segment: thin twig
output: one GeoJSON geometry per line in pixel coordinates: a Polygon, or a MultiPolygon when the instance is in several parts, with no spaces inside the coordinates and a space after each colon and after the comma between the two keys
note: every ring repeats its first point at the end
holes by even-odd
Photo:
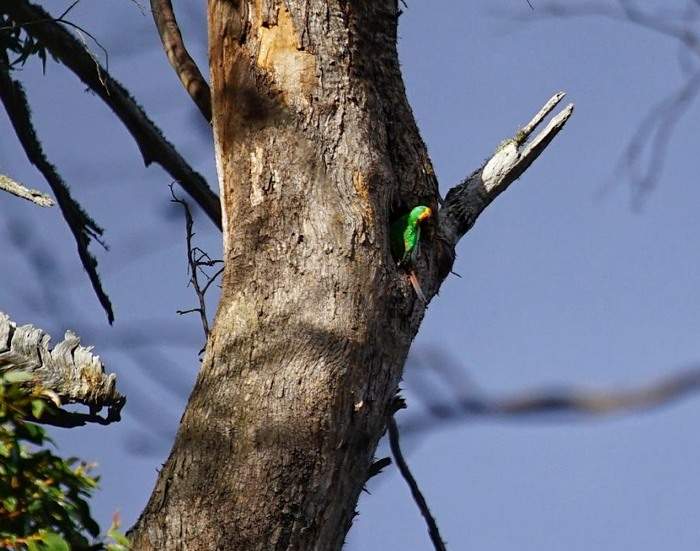
{"type": "Polygon", "coordinates": [[[65,16],[69,14],[80,2],[82,0],[75,0],[55,19],[58,21],[62,20],[65,16]]]}
{"type": "Polygon", "coordinates": [[[413,498],[426,522],[431,540],[436,551],[446,551],[446,547],[441,537],[435,520],[430,511],[427,503],[418,485],[409,468],[401,451],[399,441],[399,431],[395,419],[391,416],[388,422],[389,443],[394,459],[401,474],[409,486],[413,498]]]}
{"type": "Polygon", "coordinates": [[[210,330],[207,317],[205,295],[211,285],[223,271],[223,267],[210,276],[203,268],[203,266],[210,267],[224,262],[221,260],[212,260],[207,253],[200,248],[193,245],[193,239],[195,234],[193,230],[193,218],[189,206],[187,202],[177,197],[174,192],[173,185],[171,183],[170,188],[172,198],[171,202],[180,204],[183,208],[185,217],[186,233],[186,242],[188,265],[188,269],[190,277],[189,283],[191,284],[195,292],[199,306],[195,308],[184,310],[177,310],[178,314],[182,315],[195,312],[199,313],[206,341],[208,338],[210,330]],[[200,272],[208,281],[202,286],[198,276],[200,272]]]}

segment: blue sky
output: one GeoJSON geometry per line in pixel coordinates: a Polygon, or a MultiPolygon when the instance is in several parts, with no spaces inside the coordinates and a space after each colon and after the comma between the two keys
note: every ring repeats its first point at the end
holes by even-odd
{"type": "MultiPolygon", "coordinates": [[[[432,303],[415,346],[407,372],[408,415],[422,411],[420,372],[436,347],[448,355],[480,390],[493,397],[545,387],[630,388],[694,364],[700,357],[697,335],[700,324],[698,230],[697,141],[698,108],[693,105],[675,128],[658,184],[636,208],[628,170],[620,165],[625,146],[650,108],[680,87],[684,80],[678,45],[668,38],[629,24],[597,18],[547,18],[536,0],[533,13],[524,0],[482,0],[471,2],[410,2],[400,19],[400,52],[408,94],[444,192],[479,165],[503,138],[510,136],[557,90],[566,90],[577,111],[563,132],[526,174],[490,206],[459,246],[456,272],[432,303]]],[[[117,321],[110,329],[79,266],[70,234],[56,209],[46,212],[5,195],[0,196],[0,240],[4,264],[0,308],[18,322],[35,322],[58,338],[67,327],[75,330],[101,355],[129,397],[123,421],[114,426],[53,431],[62,452],[97,461],[103,484],[93,507],[105,524],[117,508],[128,525],[134,521],[151,491],[157,469],[164,460],[197,369],[202,330],[195,317],[178,317],[174,310],[193,306],[194,295],[187,287],[183,222],[169,201],[168,176],[157,167],[144,168],[136,146],[112,114],[62,67],[49,61],[45,77],[35,62],[22,71],[46,151],[91,214],[105,227],[110,252],[98,251],[102,278],[114,302],[117,321]]],[[[545,418],[506,422],[474,419],[403,438],[407,454],[450,549],[527,550],[697,549],[700,541],[697,417],[700,399],[691,397],[656,411],[589,421],[545,418]]],[[[183,153],[213,184],[216,180],[211,141],[166,61],[150,21],[132,1],[82,3],[73,11],[73,20],[87,27],[110,51],[109,65],[183,153]]],[[[348,550],[430,549],[425,527],[402,480],[391,467],[371,483],[349,538],[348,550]]],[[[43,190],[41,176],[28,165],[3,113],[0,117],[0,171],[43,190]]],[[[199,4],[175,2],[190,49],[206,67],[205,19],[199,4]]],[[[196,238],[214,256],[221,250],[217,231],[200,215],[196,238]]],[[[681,9],[694,2],[640,1],[647,9],[681,9]]],[[[700,22],[700,7],[687,15],[696,28],[700,22]]],[[[43,2],[57,14],[66,2],[43,2]]]]}

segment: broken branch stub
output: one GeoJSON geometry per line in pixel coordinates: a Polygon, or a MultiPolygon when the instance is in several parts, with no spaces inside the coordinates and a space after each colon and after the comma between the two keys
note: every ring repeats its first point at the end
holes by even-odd
{"type": "Polygon", "coordinates": [[[54,202],[52,198],[34,189],[29,188],[5,175],[0,174],[0,189],[16,196],[27,200],[39,206],[45,207],[49,207],[53,206],[54,202]]]}
{"type": "Polygon", "coordinates": [[[553,140],[572,115],[574,108],[573,104],[568,105],[550,120],[548,124],[532,139],[527,140],[534,131],[554,109],[565,96],[564,92],[555,93],[528,123],[519,129],[513,137],[503,141],[488,160],[461,183],[450,190],[445,198],[444,205],[439,214],[439,224],[443,242],[453,250],[460,238],[471,228],[482,211],[532,164],[553,140]]]}
{"type": "Polygon", "coordinates": [[[80,346],[80,338],[71,331],[67,331],[63,340],[49,350],[50,337],[41,329],[30,324],[18,326],[5,314],[0,311],[0,374],[16,371],[21,371],[32,376],[32,380],[27,383],[43,390],[58,406],[73,403],[84,404],[90,408],[89,415],[59,410],[56,415],[41,418],[42,422],[68,427],[82,425],[89,421],[104,424],[120,420],[120,412],[126,400],[116,389],[116,374],[106,374],[100,358],[92,353],[92,347],[80,346]],[[107,418],[97,415],[104,406],[108,408],[107,418]]]}

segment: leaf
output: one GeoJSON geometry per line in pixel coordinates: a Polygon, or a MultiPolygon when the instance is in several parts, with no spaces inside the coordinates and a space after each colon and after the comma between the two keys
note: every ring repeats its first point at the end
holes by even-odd
{"type": "Polygon", "coordinates": [[[33,423],[23,423],[21,426],[23,430],[21,431],[18,430],[18,435],[20,435],[27,440],[33,443],[38,445],[42,444],[45,438],[45,430],[39,426],[33,423]]]}
{"type": "Polygon", "coordinates": [[[122,533],[116,530],[110,530],[107,534],[110,538],[114,540],[117,545],[124,547],[128,549],[130,543],[127,537],[122,533]]]}
{"type": "Polygon", "coordinates": [[[43,535],[41,539],[43,542],[45,551],[70,551],[70,548],[66,540],[59,535],[52,532],[48,532],[43,535]]]}
{"type": "Polygon", "coordinates": [[[12,512],[16,510],[17,504],[18,501],[16,497],[12,496],[5,498],[2,502],[3,506],[5,510],[11,513],[12,512]]]}
{"type": "Polygon", "coordinates": [[[31,406],[32,414],[36,419],[40,418],[46,407],[45,401],[38,399],[34,399],[36,400],[32,400],[31,406]]]}

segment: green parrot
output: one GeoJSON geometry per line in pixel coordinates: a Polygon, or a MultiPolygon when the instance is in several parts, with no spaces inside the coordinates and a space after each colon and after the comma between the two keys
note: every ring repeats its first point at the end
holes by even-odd
{"type": "Polygon", "coordinates": [[[427,302],[416,275],[413,269],[419,251],[421,232],[421,223],[429,219],[432,215],[432,210],[426,206],[419,205],[415,207],[408,213],[402,216],[391,225],[390,232],[390,241],[392,254],[397,261],[399,266],[405,266],[408,268],[409,278],[417,295],[423,302],[427,302]]]}

